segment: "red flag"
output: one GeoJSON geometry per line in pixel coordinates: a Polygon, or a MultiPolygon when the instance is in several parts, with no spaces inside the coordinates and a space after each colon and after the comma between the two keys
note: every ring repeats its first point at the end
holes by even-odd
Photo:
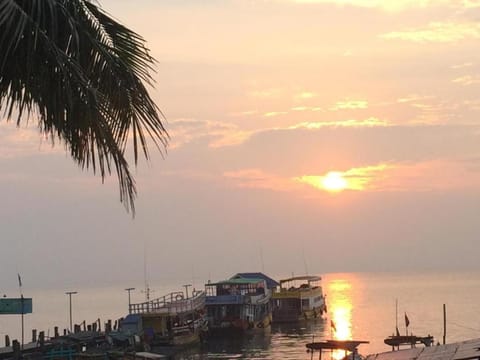
{"type": "Polygon", "coordinates": [[[409,319],[406,313],[405,314],[405,321],[406,327],[408,327],[410,323],[409,319]]]}
{"type": "Polygon", "coordinates": [[[331,325],[331,329],[336,332],[336,327],[334,322],[332,321],[334,320],[331,320],[330,325],[331,325]]]}

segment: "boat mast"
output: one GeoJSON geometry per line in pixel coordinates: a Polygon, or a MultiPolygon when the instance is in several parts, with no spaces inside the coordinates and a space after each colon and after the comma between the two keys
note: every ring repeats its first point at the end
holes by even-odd
{"type": "Polygon", "coordinates": [[[399,332],[398,329],[398,298],[396,298],[396,334],[397,336],[399,332]]]}

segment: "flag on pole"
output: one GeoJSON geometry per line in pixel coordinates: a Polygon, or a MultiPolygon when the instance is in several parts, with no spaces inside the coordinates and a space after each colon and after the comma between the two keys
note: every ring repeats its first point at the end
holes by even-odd
{"type": "Polygon", "coordinates": [[[330,325],[331,325],[331,329],[335,332],[336,332],[336,328],[335,324],[333,320],[331,320],[330,325]]]}
{"type": "Polygon", "coordinates": [[[410,323],[409,319],[406,313],[405,314],[405,322],[407,329],[410,323]]]}
{"type": "Polygon", "coordinates": [[[22,287],[22,283],[20,274],[18,273],[17,272],[18,277],[19,287],[22,287]]]}

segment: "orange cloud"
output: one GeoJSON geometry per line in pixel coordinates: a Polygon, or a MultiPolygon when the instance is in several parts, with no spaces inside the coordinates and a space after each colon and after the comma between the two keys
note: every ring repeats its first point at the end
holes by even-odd
{"type": "Polygon", "coordinates": [[[466,75],[452,80],[453,83],[456,83],[462,85],[467,86],[475,84],[480,84],[480,77],[476,76],[477,77],[474,77],[470,75],[466,75]]]}
{"type": "Polygon", "coordinates": [[[360,191],[374,188],[374,183],[383,178],[382,173],[394,167],[392,165],[382,164],[378,165],[354,168],[344,171],[331,171],[321,175],[306,175],[292,179],[292,180],[309,185],[320,190],[328,191],[337,190],[349,190],[360,191]]]}
{"type": "Polygon", "coordinates": [[[479,159],[469,159],[465,160],[453,159],[439,159],[415,163],[385,163],[353,168],[341,171],[332,170],[320,175],[305,175],[294,177],[283,177],[268,173],[260,169],[246,169],[224,173],[223,176],[232,182],[237,187],[287,192],[305,193],[306,186],[317,191],[338,193],[344,190],[359,192],[407,192],[442,191],[454,189],[478,189],[480,185],[480,169],[476,165],[479,159]]]}
{"type": "Polygon", "coordinates": [[[373,117],[367,119],[361,120],[352,120],[354,119],[347,120],[331,121],[319,122],[305,122],[299,123],[289,127],[289,129],[297,129],[301,128],[308,129],[318,129],[326,127],[366,127],[383,126],[387,126],[390,124],[386,121],[373,117]]]}
{"type": "Polygon", "coordinates": [[[347,110],[360,109],[364,109],[368,108],[368,102],[364,100],[347,100],[343,101],[339,101],[329,109],[335,111],[340,110],[347,110]]]}
{"type": "Polygon", "coordinates": [[[444,43],[449,42],[455,42],[467,39],[480,39],[480,24],[473,22],[458,23],[452,22],[430,22],[426,28],[409,29],[402,31],[391,32],[380,36],[383,38],[388,39],[397,39],[422,43],[431,42],[440,42],[444,43]]]}
{"type": "Polygon", "coordinates": [[[226,172],[222,175],[226,178],[232,180],[237,187],[248,188],[252,188],[267,189],[275,191],[287,191],[292,189],[289,179],[279,177],[265,172],[259,169],[244,169],[242,170],[226,172]]]}

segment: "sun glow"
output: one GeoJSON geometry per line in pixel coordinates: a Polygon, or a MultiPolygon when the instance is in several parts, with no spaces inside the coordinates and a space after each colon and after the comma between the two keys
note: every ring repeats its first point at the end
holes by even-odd
{"type": "Polygon", "coordinates": [[[321,186],[326,190],[332,192],[338,192],[343,190],[346,189],[348,184],[347,181],[340,172],[336,172],[332,171],[333,172],[329,172],[322,178],[321,182],[321,186]]]}
{"type": "Polygon", "coordinates": [[[377,165],[373,165],[349,169],[345,171],[330,171],[323,175],[302,175],[304,176],[294,178],[295,181],[309,185],[317,189],[333,193],[337,193],[346,190],[361,191],[369,189],[375,189],[380,181],[382,181],[386,176],[385,171],[393,169],[394,166],[387,164],[379,164],[377,165]]]}

